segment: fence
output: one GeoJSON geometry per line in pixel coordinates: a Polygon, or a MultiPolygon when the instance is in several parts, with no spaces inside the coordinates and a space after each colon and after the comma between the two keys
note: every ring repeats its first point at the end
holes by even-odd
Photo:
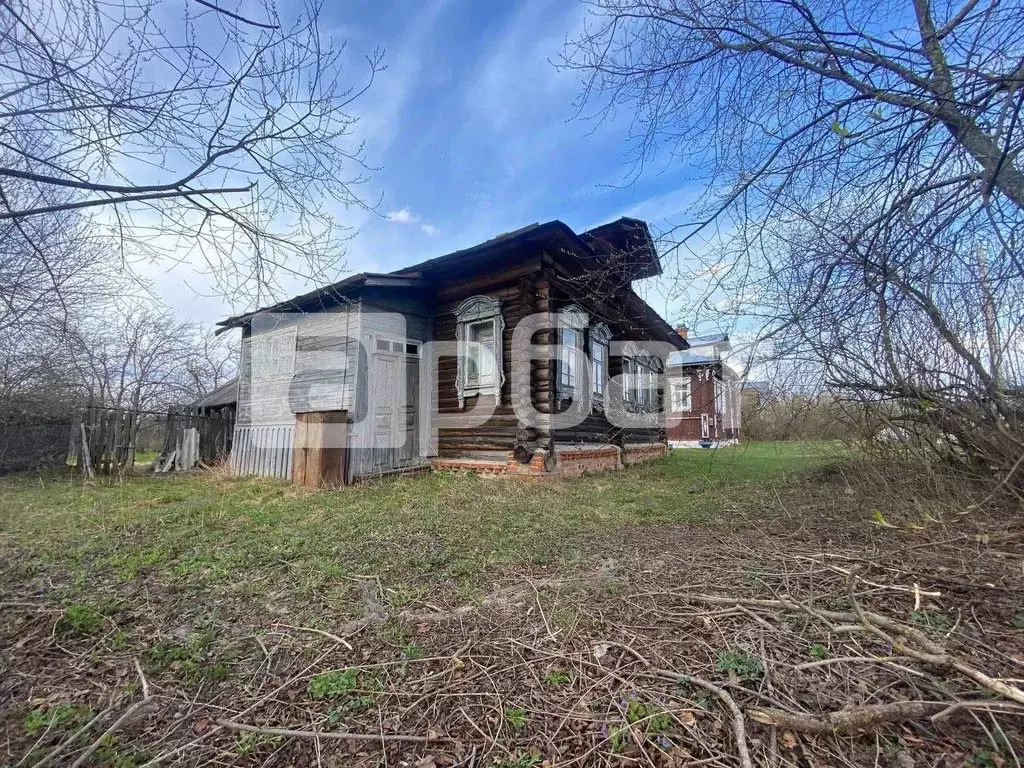
{"type": "Polygon", "coordinates": [[[0,474],[67,466],[90,477],[127,475],[134,471],[140,452],[157,456],[152,468],[158,471],[189,469],[200,463],[210,464],[226,459],[231,451],[234,426],[234,406],[217,408],[175,407],[166,412],[89,406],[74,416],[0,419],[0,474]]]}
{"type": "Polygon", "coordinates": [[[73,419],[47,418],[34,421],[16,420],[5,420],[0,423],[0,475],[17,472],[47,468],[66,466],[69,452],[69,441],[73,424],[73,419]]]}
{"type": "Polygon", "coordinates": [[[167,412],[167,425],[162,453],[155,467],[158,471],[169,471],[173,469],[188,469],[199,463],[210,464],[227,458],[231,451],[234,427],[234,407],[220,408],[178,407],[167,412]]]}

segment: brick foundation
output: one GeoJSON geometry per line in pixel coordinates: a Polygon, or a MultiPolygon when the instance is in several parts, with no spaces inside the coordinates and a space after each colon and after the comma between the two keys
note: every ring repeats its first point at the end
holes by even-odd
{"type": "Polygon", "coordinates": [[[645,444],[627,445],[624,451],[623,461],[626,466],[633,464],[662,457],[668,454],[668,446],[664,443],[651,443],[645,444]]]}
{"type": "Polygon", "coordinates": [[[556,448],[556,459],[553,471],[545,469],[546,451],[538,450],[528,464],[521,464],[511,452],[507,453],[505,461],[439,458],[432,461],[431,468],[438,471],[473,472],[478,474],[496,476],[514,476],[544,479],[552,479],[562,477],[576,477],[586,474],[608,471],[618,471],[629,465],[665,456],[669,447],[663,443],[627,445],[625,451],[614,445],[589,446],[556,448]]]}

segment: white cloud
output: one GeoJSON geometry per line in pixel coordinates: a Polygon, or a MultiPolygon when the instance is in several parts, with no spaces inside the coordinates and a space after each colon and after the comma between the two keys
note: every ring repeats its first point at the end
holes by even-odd
{"type": "Polygon", "coordinates": [[[415,215],[407,208],[403,208],[398,210],[386,213],[386,220],[407,224],[411,224],[416,223],[419,219],[419,217],[415,215]]]}
{"type": "Polygon", "coordinates": [[[385,215],[386,220],[397,223],[411,225],[418,225],[421,230],[430,237],[440,234],[440,229],[428,221],[423,220],[420,216],[414,213],[407,207],[389,212],[385,215]]]}

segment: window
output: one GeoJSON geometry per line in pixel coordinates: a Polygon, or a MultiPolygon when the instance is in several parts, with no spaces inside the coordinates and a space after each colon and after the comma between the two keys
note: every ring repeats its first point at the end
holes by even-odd
{"type": "Polygon", "coordinates": [[[659,410],[659,396],[660,376],[663,370],[661,360],[638,348],[634,342],[627,342],[623,344],[622,361],[622,398],[627,407],[634,411],[655,413],[659,410]]]}
{"type": "Polygon", "coordinates": [[[467,334],[466,376],[468,385],[479,387],[493,384],[495,372],[494,367],[494,325],[492,320],[469,324],[467,334]]]}
{"type": "Polygon", "coordinates": [[[456,388],[460,408],[464,407],[465,398],[476,395],[491,395],[500,401],[501,391],[504,380],[502,346],[504,323],[499,302],[485,296],[474,296],[461,303],[455,311],[457,321],[456,334],[458,345],[456,388]]]}
{"type": "Polygon", "coordinates": [[[586,312],[576,305],[569,305],[558,312],[558,336],[559,344],[557,386],[557,395],[559,400],[572,400],[577,396],[577,385],[585,385],[585,374],[581,366],[585,359],[584,350],[584,333],[588,320],[586,312]]]}
{"type": "Polygon", "coordinates": [[[249,343],[250,374],[253,379],[273,379],[290,377],[294,372],[296,340],[296,330],[292,328],[284,331],[267,332],[252,336],[249,343]]]}
{"type": "Polygon", "coordinates": [[[377,352],[384,352],[393,353],[401,355],[410,355],[414,356],[418,355],[419,344],[414,342],[402,341],[379,337],[375,338],[375,348],[377,352]]]}
{"type": "Polygon", "coordinates": [[[622,374],[621,378],[622,384],[622,398],[625,403],[635,403],[635,382],[633,373],[635,362],[631,357],[622,357],[622,374]]]}
{"type": "Polygon", "coordinates": [[[608,372],[609,344],[611,334],[607,326],[601,322],[590,328],[591,381],[592,395],[595,407],[602,408],[608,372]]]}
{"type": "Polygon", "coordinates": [[[560,332],[561,355],[560,362],[559,381],[564,389],[571,390],[575,388],[576,384],[578,360],[578,350],[581,345],[579,340],[580,334],[576,329],[564,328],[560,332]]]}
{"type": "Polygon", "coordinates": [[[691,379],[688,377],[684,379],[672,380],[670,383],[670,404],[671,412],[676,413],[687,412],[691,410],[691,379]]]}

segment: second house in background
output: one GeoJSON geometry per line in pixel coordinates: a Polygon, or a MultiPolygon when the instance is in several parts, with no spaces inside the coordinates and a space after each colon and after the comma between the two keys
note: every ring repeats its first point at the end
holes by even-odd
{"type": "Polygon", "coordinates": [[[667,361],[668,393],[666,408],[668,441],[671,447],[695,447],[712,444],[737,442],[739,437],[741,408],[740,395],[741,382],[735,371],[723,362],[722,355],[732,349],[726,334],[703,337],[689,337],[687,327],[679,327],[676,332],[689,343],[689,349],[671,353],[667,361]]]}

